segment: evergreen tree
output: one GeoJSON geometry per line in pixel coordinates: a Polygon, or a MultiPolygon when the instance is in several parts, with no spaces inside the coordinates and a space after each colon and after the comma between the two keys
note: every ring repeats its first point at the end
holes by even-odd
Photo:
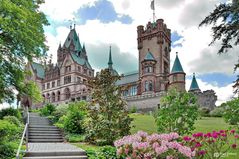
{"type": "Polygon", "coordinates": [[[88,110],[88,114],[87,131],[87,137],[88,141],[95,143],[99,141],[105,144],[113,144],[113,141],[116,139],[129,134],[130,132],[130,126],[132,119],[130,118],[126,109],[126,105],[125,101],[121,98],[121,94],[120,87],[115,85],[116,81],[120,79],[120,76],[111,74],[110,69],[106,69],[99,72],[93,80],[89,81],[89,84],[92,88],[92,101],[89,106],[88,110]]]}

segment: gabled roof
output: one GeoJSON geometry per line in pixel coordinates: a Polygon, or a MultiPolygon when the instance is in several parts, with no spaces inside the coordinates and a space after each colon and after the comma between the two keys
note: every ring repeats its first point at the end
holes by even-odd
{"type": "Polygon", "coordinates": [[[149,50],[144,59],[145,60],[155,60],[155,59],[151,52],[149,50]]]}
{"type": "Polygon", "coordinates": [[[81,65],[85,65],[87,68],[92,69],[92,68],[88,61],[84,58],[82,58],[74,53],[72,53],[70,54],[73,60],[77,63],[81,65]]]}
{"type": "Polygon", "coordinates": [[[45,73],[44,66],[38,63],[32,62],[31,65],[34,71],[36,71],[37,78],[38,77],[44,79],[45,75],[45,73]]]}
{"type": "Polygon", "coordinates": [[[137,82],[139,79],[139,75],[138,71],[133,72],[128,74],[125,74],[121,79],[116,82],[116,85],[124,85],[125,84],[137,82]]]}
{"type": "Polygon", "coordinates": [[[183,72],[184,73],[181,63],[178,57],[178,55],[176,52],[176,57],[172,68],[171,73],[183,72]]]}
{"type": "Polygon", "coordinates": [[[71,29],[65,41],[63,47],[64,45],[67,49],[69,47],[71,43],[73,43],[75,47],[75,51],[79,52],[79,51],[83,50],[82,49],[79,38],[76,32],[75,28],[73,29],[71,29]]]}
{"type": "Polygon", "coordinates": [[[195,74],[194,72],[191,84],[189,91],[197,90],[201,90],[200,89],[197,82],[195,75],[195,74]]]}

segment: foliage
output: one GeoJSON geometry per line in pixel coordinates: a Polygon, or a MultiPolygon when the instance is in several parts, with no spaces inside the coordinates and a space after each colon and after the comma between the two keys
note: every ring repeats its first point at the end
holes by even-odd
{"type": "Polygon", "coordinates": [[[12,124],[16,125],[18,127],[22,126],[22,125],[18,118],[14,116],[6,116],[2,119],[6,121],[7,121],[12,124]]]}
{"type": "Polygon", "coordinates": [[[218,131],[215,131],[207,133],[205,133],[199,132],[194,134],[190,137],[191,136],[187,136],[183,137],[184,142],[183,144],[191,147],[191,149],[196,151],[196,158],[201,159],[199,158],[216,159],[224,158],[224,156],[223,155],[229,151],[231,149],[236,149],[237,147],[237,143],[239,136],[239,135],[235,133],[235,130],[227,131],[229,130],[222,130],[218,131]]]}
{"type": "Polygon", "coordinates": [[[68,133],[70,134],[65,135],[65,137],[64,137],[67,141],[72,143],[73,142],[81,142],[85,141],[85,136],[81,134],[72,134],[68,133]]]}
{"type": "Polygon", "coordinates": [[[123,158],[129,158],[133,159],[144,158],[178,158],[182,159],[191,158],[193,157],[195,153],[188,147],[184,146],[176,141],[179,137],[180,136],[176,133],[162,134],[155,134],[149,135],[143,131],[139,131],[137,134],[126,136],[119,140],[115,141],[114,145],[116,146],[117,150],[117,155],[123,158]]]}
{"type": "Polygon", "coordinates": [[[205,117],[209,117],[210,116],[209,112],[210,114],[210,109],[205,107],[201,107],[203,108],[199,108],[199,112],[200,116],[205,117]]]}
{"type": "Polygon", "coordinates": [[[43,99],[40,89],[37,84],[33,81],[25,81],[24,86],[22,88],[21,92],[21,96],[24,97],[24,96],[30,98],[32,100],[33,104],[38,103],[43,101],[43,99]]]}
{"type": "Polygon", "coordinates": [[[236,98],[230,101],[226,102],[224,108],[225,108],[223,116],[226,122],[232,125],[238,125],[239,123],[239,98],[236,98]]]}
{"type": "Polygon", "coordinates": [[[92,79],[89,83],[92,89],[92,101],[88,108],[88,115],[87,126],[86,131],[87,129],[87,133],[86,139],[92,143],[95,143],[99,141],[102,143],[111,145],[115,139],[121,137],[130,133],[130,124],[132,120],[129,116],[126,108],[126,104],[121,97],[120,87],[115,85],[116,81],[121,78],[117,75],[113,75],[109,69],[101,70],[101,72],[97,73],[96,77],[92,79]]]}
{"type": "Polygon", "coordinates": [[[137,110],[136,106],[132,106],[129,111],[131,113],[136,113],[137,111],[137,110]]]}
{"type": "Polygon", "coordinates": [[[18,141],[16,140],[20,138],[21,127],[16,126],[18,125],[13,124],[6,120],[0,120],[0,154],[0,158],[8,159],[13,158],[15,154],[15,150],[17,147],[15,143],[12,141],[18,141]]]}
{"type": "Polygon", "coordinates": [[[155,117],[156,123],[158,128],[158,132],[164,133],[175,132],[179,133],[180,135],[189,133],[193,130],[195,129],[194,124],[197,119],[198,115],[198,108],[196,104],[196,99],[191,93],[183,92],[177,92],[177,91],[173,89],[168,91],[167,95],[161,98],[160,104],[160,108],[159,108],[156,116],[155,117]]]}
{"type": "Polygon", "coordinates": [[[109,146],[105,146],[101,147],[99,152],[97,154],[98,159],[115,159],[117,158],[116,149],[115,147],[109,146]]]}
{"type": "MultiPolygon", "coordinates": [[[[86,105],[87,103],[83,101],[79,102],[70,103],[67,109],[67,111],[66,115],[61,116],[56,124],[58,127],[63,128],[66,132],[76,134],[80,134],[84,132],[85,131],[84,124],[84,120],[87,113],[86,110],[86,105]]],[[[65,112],[65,107],[64,110],[65,112]]]]}
{"type": "Polygon", "coordinates": [[[222,117],[224,112],[224,108],[222,107],[216,107],[210,112],[210,116],[213,117],[222,117]]]}
{"type": "Polygon", "coordinates": [[[9,102],[13,102],[14,98],[14,90],[17,90],[21,95],[23,88],[26,86],[24,85],[25,75],[24,68],[26,60],[32,61],[32,57],[33,58],[42,56],[47,48],[45,44],[45,38],[43,26],[48,24],[46,17],[43,13],[39,11],[39,6],[45,1],[41,0],[20,0],[16,1],[8,0],[0,0],[0,10],[1,14],[0,21],[0,61],[1,65],[0,70],[0,104],[4,101],[9,102]]]}
{"type": "Polygon", "coordinates": [[[53,117],[53,123],[55,123],[59,121],[59,120],[62,116],[67,114],[68,109],[68,105],[62,104],[58,106],[57,106],[55,111],[54,111],[52,115],[53,117]]]}
{"type": "Polygon", "coordinates": [[[8,142],[4,142],[0,144],[0,159],[11,159],[15,157],[16,153],[17,145],[16,143],[8,142]]]}
{"type": "Polygon", "coordinates": [[[17,109],[15,109],[11,107],[7,108],[0,110],[0,119],[3,119],[5,115],[6,116],[14,116],[18,118],[19,120],[21,118],[21,114],[19,110],[17,109]]]}
{"type": "Polygon", "coordinates": [[[213,24],[212,30],[213,32],[213,39],[211,43],[211,44],[218,40],[222,39],[222,45],[218,53],[222,53],[226,51],[228,50],[226,49],[232,48],[232,44],[233,42],[235,46],[239,44],[239,38],[236,38],[239,36],[239,32],[238,28],[239,24],[239,1],[237,0],[233,0],[232,2],[224,3],[219,4],[210,15],[209,15],[201,22],[200,26],[204,25],[213,24]]]}
{"type": "Polygon", "coordinates": [[[42,108],[40,110],[40,114],[44,116],[49,116],[53,114],[53,113],[56,109],[56,108],[53,104],[49,103],[47,104],[42,108]]]}

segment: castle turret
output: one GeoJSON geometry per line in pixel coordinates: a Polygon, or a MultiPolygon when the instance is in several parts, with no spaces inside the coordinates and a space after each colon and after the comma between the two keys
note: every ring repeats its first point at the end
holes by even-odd
{"type": "Polygon", "coordinates": [[[176,57],[170,74],[169,77],[169,88],[174,88],[179,91],[185,91],[185,75],[186,75],[184,71],[180,61],[178,57],[178,53],[176,53],[176,57]]]}
{"type": "Polygon", "coordinates": [[[163,19],[159,19],[155,22],[148,22],[145,29],[141,24],[137,28],[138,39],[139,61],[139,82],[140,80],[139,89],[139,94],[146,92],[158,92],[166,90],[166,88],[170,66],[170,54],[171,40],[171,36],[170,31],[164,23],[163,19]]]}
{"type": "Polygon", "coordinates": [[[189,92],[201,92],[201,91],[198,85],[195,75],[195,73],[193,73],[193,76],[192,81],[190,87],[189,92]]]}
{"type": "Polygon", "coordinates": [[[113,75],[119,75],[117,71],[114,69],[113,68],[113,62],[111,52],[111,47],[110,45],[109,54],[108,67],[108,68],[113,75]]]}

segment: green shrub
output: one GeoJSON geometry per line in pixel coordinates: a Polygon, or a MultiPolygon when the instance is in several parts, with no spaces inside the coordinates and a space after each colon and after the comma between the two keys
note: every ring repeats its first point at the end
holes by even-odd
{"type": "Polygon", "coordinates": [[[63,104],[58,106],[57,106],[55,111],[53,112],[52,117],[53,115],[52,122],[54,123],[58,122],[58,121],[62,116],[67,114],[68,108],[70,106],[63,104]]]}
{"type": "Polygon", "coordinates": [[[97,154],[98,159],[117,159],[116,148],[111,146],[105,146],[101,147],[99,152],[97,154]]]}
{"type": "Polygon", "coordinates": [[[201,107],[203,108],[199,108],[199,111],[198,109],[200,116],[205,117],[209,117],[210,116],[209,112],[210,114],[210,109],[205,107],[201,107]]]}
{"type": "Polygon", "coordinates": [[[79,134],[84,132],[83,124],[83,120],[85,115],[85,112],[77,111],[75,112],[69,112],[66,117],[64,121],[64,130],[67,132],[72,133],[79,134]]]}
{"type": "Polygon", "coordinates": [[[56,124],[56,126],[57,126],[64,129],[66,132],[76,134],[80,134],[84,132],[84,119],[86,115],[86,112],[84,107],[86,107],[86,102],[82,101],[80,102],[70,103],[67,109],[67,111],[66,115],[61,116],[56,124]]]}
{"type": "Polygon", "coordinates": [[[222,117],[224,112],[225,111],[223,107],[218,107],[214,108],[210,113],[210,116],[213,117],[222,117]]]}
{"type": "Polygon", "coordinates": [[[54,105],[49,103],[47,104],[42,108],[40,110],[40,114],[43,116],[49,116],[53,114],[53,113],[56,109],[54,105]]]}
{"type": "Polygon", "coordinates": [[[12,141],[16,140],[16,133],[17,135],[19,131],[20,133],[20,127],[17,126],[13,124],[8,121],[4,120],[0,120],[0,143],[5,142],[12,141]]]}
{"type": "Polygon", "coordinates": [[[224,114],[223,112],[223,116],[226,122],[232,125],[238,125],[239,123],[239,98],[236,98],[232,100],[227,102],[224,105],[223,103],[223,107],[225,108],[224,114]]]}
{"type": "Polygon", "coordinates": [[[5,116],[3,119],[6,121],[10,122],[12,124],[17,125],[15,126],[20,127],[22,125],[18,118],[14,116],[5,116]]]}
{"type": "Polygon", "coordinates": [[[18,118],[19,119],[21,119],[21,114],[19,110],[17,109],[15,109],[11,107],[3,109],[0,111],[0,119],[3,119],[4,116],[14,116],[18,118]]]}
{"type": "Polygon", "coordinates": [[[185,92],[177,92],[177,91],[173,89],[168,91],[166,96],[162,97],[160,101],[160,107],[157,112],[155,116],[156,123],[158,128],[158,132],[163,133],[177,132],[177,133],[181,135],[188,134],[193,130],[195,129],[194,124],[197,119],[198,115],[198,108],[196,104],[196,99],[194,95],[193,97],[193,94],[185,92]]]}
{"type": "Polygon", "coordinates": [[[65,137],[65,139],[69,142],[84,142],[85,140],[85,136],[80,134],[67,134],[65,137]]]}
{"type": "Polygon", "coordinates": [[[137,111],[137,110],[136,106],[132,106],[129,111],[129,113],[136,113],[137,111]]]}
{"type": "Polygon", "coordinates": [[[0,159],[10,159],[15,158],[17,146],[17,144],[12,142],[3,142],[5,143],[1,143],[0,146],[0,159]]]}

